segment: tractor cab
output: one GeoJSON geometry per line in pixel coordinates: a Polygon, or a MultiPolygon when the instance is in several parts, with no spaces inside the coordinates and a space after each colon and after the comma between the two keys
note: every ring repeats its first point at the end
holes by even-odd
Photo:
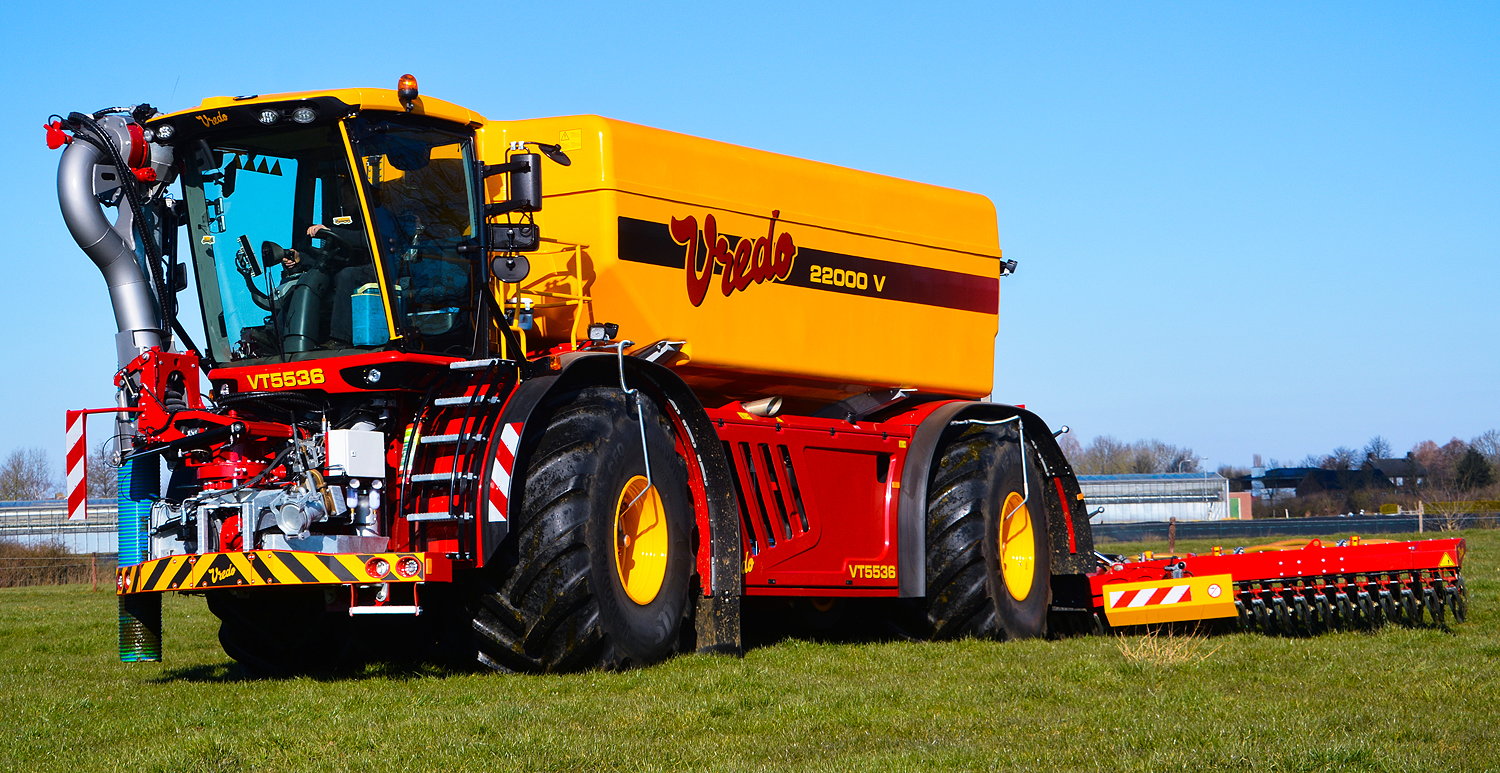
{"type": "Polygon", "coordinates": [[[394,92],[365,90],[319,95],[288,95],[208,100],[199,108],[156,118],[146,128],[174,146],[182,173],[185,218],[205,324],[208,357],[218,366],[302,360],[363,351],[390,350],[468,356],[475,353],[483,281],[480,202],[482,187],[473,147],[478,116],[433,99],[420,110],[408,110],[394,92]]]}

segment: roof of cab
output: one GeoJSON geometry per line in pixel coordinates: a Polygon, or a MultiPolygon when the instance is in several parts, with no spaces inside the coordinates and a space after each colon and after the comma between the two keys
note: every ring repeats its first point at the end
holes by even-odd
{"type": "MultiPolygon", "coordinates": [[[[195,114],[210,110],[259,104],[284,102],[322,97],[331,97],[357,109],[384,110],[395,112],[407,112],[395,90],[376,88],[353,88],[319,91],[310,91],[231,97],[223,96],[206,98],[198,106],[158,116],[155,120],[195,114]]],[[[478,113],[450,102],[428,96],[418,96],[410,113],[474,125],[482,125],[487,119],[478,113]]]]}

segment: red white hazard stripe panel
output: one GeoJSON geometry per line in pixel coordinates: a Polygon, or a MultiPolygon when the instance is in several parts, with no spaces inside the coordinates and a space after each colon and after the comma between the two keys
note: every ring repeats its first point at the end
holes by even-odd
{"type": "Polygon", "coordinates": [[[1222,574],[1142,582],[1105,584],[1102,589],[1102,597],[1094,603],[1103,605],[1106,618],[1113,627],[1229,617],[1235,615],[1232,575],[1222,574]]]}
{"type": "Polygon", "coordinates": [[[1191,585],[1184,584],[1170,587],[1146,588],[1132,591],[1110,591],[1109,596],[1109,607],[1114,608],[1136,608],[1154,604],[1159,605],[1168,605],[1192,600],[1191,585]]]}
{"type": "Polygon", "coordinates": [[[87,514],[87,469],[86,414],[82,411],[66,411],[66,477],[68,496],[68,520],[84,520],[87,514]]]}
{"type": "Polygon", "coordinates": [[[488,522],[506,522],[508,518],[508,507],[509,493],[522,424],[517,422],[503,425],[495,452],[495,458],[491,468],[488,498],[488,522]]]}

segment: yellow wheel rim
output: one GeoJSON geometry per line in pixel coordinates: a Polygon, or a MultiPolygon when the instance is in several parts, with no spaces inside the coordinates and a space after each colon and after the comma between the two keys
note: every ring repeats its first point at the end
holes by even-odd
{"type": "Polygon", "coordinates": [[[999,559],[1002,578],[1007,591],[1018,601],[1026,599],[1030,594],[1034,580],[1036,561],[1035,543],[1031,517],[1023,496],[1018,492],[1011,491],[1007,496],[1003,505],[999,536],[999,559]]]}
{"type": "Polygon", "coordinates": [[[622,586],[631,600],[640,605],[649,604],[660,593],[666,573],[669,547],[665,511],[657,490],[650,485],[646,477],[637,475],[631,478],[625,485],[618,499],[615,520],[615,567],[622,586]]]}

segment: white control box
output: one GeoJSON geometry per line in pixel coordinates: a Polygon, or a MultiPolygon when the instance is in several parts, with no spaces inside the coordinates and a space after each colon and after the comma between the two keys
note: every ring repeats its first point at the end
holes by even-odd
{"type": "Polygon", "coordinates": [[[386,474],[384,433],[378,431],[360,430],[329,430],[326,435],[328,474],[355,477],[384,478],[386,474]]]}

